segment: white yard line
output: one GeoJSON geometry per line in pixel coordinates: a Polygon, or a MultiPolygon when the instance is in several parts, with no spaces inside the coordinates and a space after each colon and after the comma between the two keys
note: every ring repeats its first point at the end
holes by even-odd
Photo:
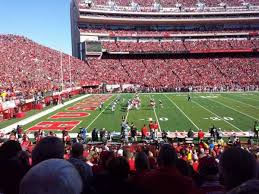
{"type": "Polygon", "coordinates": [[[31,116],[27,118],[10,125],[0,130],[1,132],[5,134],[10,132],[14,129],[16,129],[17,125],[25,125],[38,119],[59,109],[60,109],[68,105],[81,100],[91,95],[87,94],[87,95],[81,96],[72,100],[68,101],[63,104],[60,104],[48,109],[37,114],[31,116]]]}
{"type": "Polygon", "coordinates": [[[179,111],[195,126],[195,128],[199,130],[200,129],[187,115],[180,109],[176,103],[172,101],[172,99],[168,97],[168,96],[164,94],[171,102],[173,105],[174,103],[174,107],[175,105],[179,111]]]}
{"type": "Polygon", "coordinates": [[[226,98],[231,100],[236,101],[245,105],[252,107],[256,109],[259,109],[259,107],[254,106],[243,102],[239,100],[233,99],[229,97],[222,96],[220,97],[226,98]]]}
{"type": "Polygon", "coordinates": [[[191,102],[197,103],[196,104],[209,112],[214,115],[222,119],[222,120],[230,125],[240,131],[243,132],[242,130],[229,122],[225,120],[221,117],[219,116],[215,113],[211,111],[205,107],[194,101],[191,102]]]}
{"type": "Polygon", "coordinates": [[[221,104],[221,105],[233,110],[239,113],[251,118],[255,120],[258,120],[258,118],[256,118],[245,113],[239,111],[229,106],[217,101],[211,99],[207,99],[210,100],[219,104],[221,104]]]}
{"type": "MultiPolygon", "coordinates": [[[[155,106],[153,106],[153,110],[156,118],[157,124],[158,122],[159,132],[161,132],[161,128],[160,125],[159,120],[156,113],[155,106]]],[[[150,99],[152,99],[151,96],[152,95],[149,95],[150,99]]]]}
{"type": "Polygon", "coordinates": [[[106,109],[107,111],[107,108],[111,105],[114,100],[112,100],[99,114],[93,119],[95,120],[91,120],[93,121],[85,128],[89,129],[89,128],[100,116],[106,109]]]}
{"type": "Polygon", "coordinates": [[[128,117],[130,109],[129,111],[128,108],[128,98],[127,100],[127,112],[125,118],[125,122],[127,122],[128,117]]]}
{"type": "Polygon", "coordinates": [[[125,118],[125,122],[126,122],[129,114],[129,110],[127,108],[127,112],[125,118]]]}

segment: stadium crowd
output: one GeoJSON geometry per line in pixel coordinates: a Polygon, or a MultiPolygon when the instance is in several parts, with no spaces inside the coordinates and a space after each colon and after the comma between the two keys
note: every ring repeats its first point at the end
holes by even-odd
{"type": "MultiPolygon", "coordinates": [[[[56,51],[44,46],[38,44],[24,37],[13,35],[0,35],[0,69],[1,73],[0,80],[0,94],[4,93],[7,98],[21,92],[25,96],[33,95],[36,92],[40,91],[44,92],[51,91],[55,91],[60,89],[61,67],[60,62],[61,56],[60,52],[56,51]]],[[[70,87],[69,76],[71,69],[72,80],[76,80],[72,86],[75,86],[80,80],[80,72],[84,72],[85,76],[89,78],[89,80],[96,80],[91,72],[85,63],[71,56],[71,66],[69,66],[69,56],[63,53],[62,57],[63,63],[64,85],[66,87],[70,87]]]]}
{"type": "MultiPolygon", "coordinates": [[[[40,45],[26,38],[13,35],[0,35],[0,68],[1,72],[0,81],[0,87],[1,101],[10,99],[14,96],[21,96],[25,97],[32,96],[36,93],[45,93],[49,91],[56,91],[62,89],[61,72],[63,72],[63,86],[66,88],[94,82],[112,84],[136,84],[146,88],[151,88],[156,90],[160,88],[174,89],[188,86],[204,88],[231,89],[258,86],[258,58],[252,57],[247,58],[235,57],[191,59],[187,58],[181,59],[98,59],[90,59],[85,62],[51,49],[40,45]],[[61,66],[61,57],[63,66],[61,66]],[[70,74],[72,81],[70,83],[70,74]]],[[[258,48],[258,40],[221,41],[211,40],[205,41],[187,41],[183,42],[179,41],[172,42],[134,43],[123,42],[111,43],[104,43],[105,47],[113,51],[166,51],[180,51],[190,49],[194,50],[223,49],[258,48]]]]}
{"type": "Polygon", "coordinates": [[[91,33],[109,34],[110,35],[119,36],[128,35],[126,36],[137,35],[143,35],[152,36],[150,35],[158,36],[158,35],[167,37],[170,34],[206,34],[210,33],[214,34],[221,33],[230,33],[234,35],[237,33],[250,33],[250,35],[257,34],[259,30],[249,29],[243,29],[237,30],[231,29],[233,30],[228,29],[220,30],[211,30],[206,28],[206,26],[203,26],[199,28],[191,30],[179,30],[175,29],[169,30],[170,29],[165,30],[161,30],[161,31],[156,29],[148,30],[141,30],[137,28],[135,29],[124,29],[126,30],[114,29],[96,28],[92,27],[91,29],[90,25],[88,28],[81,28],[80,31],[82,33],[86,32],[91,33]]]}
{"type": "MultiPolygon", "coordinates": [[[[132,2],[139,4],[141,6],[146,7],[150,7],[154,5],[154,2],[156,2],[160,3],[162,7],[175,7],[177,3],[182,5],[184,7],[196,7],[196,6],[198,2],[203,3],[207,6],[212,7],[217,7],[221,4],[219,3],[226,3],[227,6],[241,6],[243,5],[241,1],[235,0],[222,1],[212,0],[205,0],[201,1],[191,0],[172,0],[174,1],[168,0],[162,0],[158,1],[148,0],[136,0],[132,1],[128,0],[115,0],[116,5],[123,6],[127,6],[131,5],[132,2]]],[[[108,5],[108,1],[106,0],[95,0],[93,1],[95,5],[108,5]]],[[[258,1],[254,0],[249,0],[245,2],[252,4],[250,5],[259,5],[258,1]]]]}
{"type": "Polygon", "coordinates": [[[256,40],[237,39],[225,40],[227,39],[221,40],[213,40],[207,39],[209,40],[199,40],[173,41],[153,42],[149,41],[141,42],[126,42],[121,41],[113,42],[114,41],[108,42],[103,42],[103,47],[111,52],[149,52],[153,51],[158,52],[165,52],[170,51],[174,52],[183,51],[195,51],[218,50],[224,50],[247,49],[259,48],[259,40],[255,39],[256,40]]]}
{"type": "Polygon", "coordinates": [[[162,88],[164,87],[169,88],[184,87],[189,86],[205,88],[227,89],[240,89],[246,87],[258,85],[258,76],[259,69],[258,65],[258,58],[204,58],[200,59],[141,59],[137,60],[127,59],[115,60],[111,59],[93,60],[88,60],[89,66],[95,67],[97,72],[102,76],[101,81],[109,80],[108,83],[119,83],[122,79],[124,83],[138,84],[155,88],[162,88]],[[96,68],[100,67],[98,63],[103,64],[102,67],[104,72],[103,74],[96,68]]]}
{"type": "Polygon", "coordinates": [[[248,144],[241,144],[237,138],[225,144],[223,140],[209,139],[204,139],[204,133],[200,130],[198,134],[198,139],[197,143],[182,142],[164,137],[163,141],[150,143],[145,142],[128,144],[94,142],[103,139],[94,139],[86,144],[72,139],[65,130],[61,139],[57,137],[51,131],[46,137],[42,131],[35,133],[35,139],[29,139],[27,135],[19,131],[18,135],[12,132],[8,140],[1,140],[0,147],[0,193],[7,194],[31,194],[40,193],[80,194],[78,193],[101,194],[132,193],[151,194],[163,193],[188,194],[207,194],[211,193],[246,194],[254,194],[259,192],[258,167],[258,147],[250,141],[248,144]]]}

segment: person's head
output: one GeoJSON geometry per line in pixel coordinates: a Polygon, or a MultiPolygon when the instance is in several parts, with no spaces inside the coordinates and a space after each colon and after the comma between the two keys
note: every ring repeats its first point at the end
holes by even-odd
{"type": "Polygon", "coordinates": [[[81,158],[83,155],[83,153],[84,149],[82,144],[80,143],[74,143],[72,146],[71,157],[77,158],[81,158]]]}
{"type": "Polygon", "coordinates": [[[57,158],[58,159],[63,159],[64,151],[64,145],[62,141],[59,138],[51,136],[49,136],[44,138],[37,144],[32,152],[32,165],[35,165],[41,162],[42,161],[49,159],[57,158]]]}
{"type": "Polygon", "coordinates": [[[205,178],[207,176],[214,176],[218,174],[218,168],[217,163],[215,159],[216,158],[210,157],[206,157],[208,156],[201,158],[199,161],[198,171],[201,176],[205,178]]]}
{"type": "Polygon", "coordinates": [[[38,164],[31,168],[21,181],[20,188],[20,194],[32,194],[36,193],[41,194],[50,194],[54,193],[59,194],[80,194],[82,190],[82,181],[80,176],[74,166],[68,162],[62,159],[50,159],[42,162],[38,164]]]}
{"type": "Polygon", "coordinates": [[[9,194],[18,193],[20,181],[29,169],[29,158],[26,152],[22,151],[21,147],[19,143],[15,141],[10,140],[6,142],[0,147],[0,190],[4,193],[9,194]]]}
{"type": "Polygon", "coordinates": [[[222,154],[220,158],[219,166],[219,170],[224,186],[227,191],[232,189],[248,180],[252,179],[256,177],[256,161],[253,155],[251,154],[247,151],[237,147],[233,147],[225,150],[222,154]]]}
{"type": "Polygon", "coordinates": [[[107,168],[109,161],[113,159],[114,157],[115,159],[115,155],[113,151],[104,151],[102,152],[101,152],[100,156],[99,165],[101,165],[105,168],[103,169],[107,169],[107,168]]]}
{"type": "Polygon", "coordinates": [[[114,178],[118,180],[122,180],[127,179],[129,174],[130,168],[127,160],[123,157],[116,157],[118,158],[113,158],[108,164],[108,171],[110,175],[114,178]]]}
{"type": "Polygon", "coordinates": [[[136,155],[135,160],[135,165],[137,172],[142,172],[150,169],[149,160],[146,154],[147,153],[142,152],[138,152],[136,155]]]}
{"type": "Polygon", "coordinates": [[[191,172],[191,167],[185,160],[181,159],[177,159],[176,166],[176,167],[182,175],[187,176],[191,176],[192,170],[191,172]]]}
{"type": "Polygon", "coordinates": [[[13,140],[9,140],[5,142],[0,148],[0,160],[8,159],[17,155],[22,149],[19,143],[19,142],[13,140]]]}
{"type": "Polygon", "coordinates": [[[158,155],[158,163],[159,167],[172,167],[176,165],[177,157],[177,155],[174,149],[168,144],[163,144],[161,148],[158,155]]]}

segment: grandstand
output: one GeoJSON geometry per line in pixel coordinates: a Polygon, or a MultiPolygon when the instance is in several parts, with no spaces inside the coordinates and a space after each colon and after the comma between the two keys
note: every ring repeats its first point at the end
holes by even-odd
{"type": "Polygon", "coordinates": [[[196,2],[184,1],[161,1],[153,3],[152,1],[71,1],[71,23],[73,55],[85,61],[90,66],[95,68],[99,75],[103,75],[100,81],[110,84],[135,84],[155,88],[168,87],[172,88],[181,87],[191,87],[227,88],[258,86],[258,51],[259,46],[258,3],[253,1],[249,2],[229,1],[225,2],[226,10],[221,10],[223,1],[220,5],[217,1],[209,1],[196,2]],[[177,4],[189,10],[173,10],[177,4]],[[159,4],[162,8],[154,11],[154,4],[159,4]],[[231,73],[231,67],[241,74],[231,73]],[[139,9],[133,10],[134,5],[138,5],[139,9]],[[99,45],[93,51],[93,44],[99,45]],[[252,7],[244,9],[245,4],[252,7]],[[204,9],[200,10],[201,3],[204,9]],[[211,75],[207,76],[210,71],[211,75]]]}
{"type": "Polygon", "coordinates": [[[158,194],[162,193],[183,194],[242,194],[259,193],[259,149],[259,19],[259,0],[89,0],[71,0],[70,15],[71,13],[72,57],[36,43],[25,37],[14,35],[0,35],[0,194],[68,193],[73,194],[158,194]]]}

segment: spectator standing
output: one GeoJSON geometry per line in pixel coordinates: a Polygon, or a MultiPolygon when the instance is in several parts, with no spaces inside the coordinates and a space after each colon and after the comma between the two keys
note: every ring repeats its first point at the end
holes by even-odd
{"type": "Polygon", "coordinates": [[[76,168],[78,172],[81,177],[83,184],[83,193],[87,193],[87,192],[90,188],[89,184],[90,180],[91,177],[93,176],[92,169],[84,160],[83,157],[83,153],[84,149],[82,144],[80,143],[74,143],[72,146],[71,155],[70,159],[68,161],[72,164],[73,164],[75,168],[76,168]]]}

